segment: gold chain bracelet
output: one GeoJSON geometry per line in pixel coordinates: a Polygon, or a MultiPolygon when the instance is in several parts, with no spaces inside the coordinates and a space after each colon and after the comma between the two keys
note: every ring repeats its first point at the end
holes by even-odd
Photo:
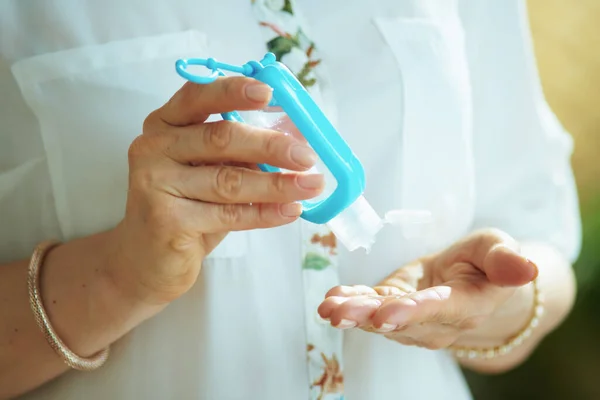
{"type": "Polygon", "coordinates": [[[534,330],[539,324],[544,311],[543,295],[540,292],[538,285],[537,278],[532,283],[534,294],[534,302],[532,312],[529,320],[526,326],[513,336],[504,344],[500,346],[489,348],[463,347],[457,346],[452,346],[448,349],[458,358],[465,359],[490,359],[506,355],[519,346],[529,338],[534,330]]]}
{"type": "Polygon", "coordinates": [[[50,250],[60,244],[58,241],[46,241],[39,244],[35,249],[32,255],[28,270],[28,282],[29,300],[37,325],[42,331],[46,340],[53,349],[63,360],[68,365],[75,370],[88,371],[95,370],[103,365],[107,359],[109,354],[109,347],[105,348],[89,358],[84,358],[77,355],[71,351],[57,335],[52,326],[43,305],[40,292],[40,271],[45,257],[50,250]]]}

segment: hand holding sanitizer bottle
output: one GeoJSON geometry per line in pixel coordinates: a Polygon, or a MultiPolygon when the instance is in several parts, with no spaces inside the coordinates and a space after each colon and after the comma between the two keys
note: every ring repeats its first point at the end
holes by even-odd
{"type": "MultiPolygon", "coordinates": [[[[378,232],[382,229],[384,222],[363,196],[365,188],[365,172],[360,161],[301,84],[286,66],[276,60],[274,54],[268,52],[261,61],[251,61],[241,66],[236,66],[218,62],[212,58],[204,59],[182,59],[177,61],[176,70],[184,78],[197,84],[207,84],[224,75],[223,70],[234,72],[259,80],[273,88],[273,97],[269,106],[281,108],[320,158],[321,163],[327,171],[320,171],[335,178],[336,186],[326,197],[303,202],[303,211],[301,218],[316,224],[327,224],[337,238],[350,252],[362,247],[369,252],[378,232]],[[193,75],[186,69],[190,65],[206,66],[212,73],[207,76],[193,75]]],[[[246,122],[238,112],[222,113],[223,119],[241,122],[246,122]]],[[[279,168],[260,163],[259,168],[266,172],[282,172],[279,168]]]]}

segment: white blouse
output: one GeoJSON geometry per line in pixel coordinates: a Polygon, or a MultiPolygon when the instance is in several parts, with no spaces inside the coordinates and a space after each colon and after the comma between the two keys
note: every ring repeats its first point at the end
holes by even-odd
{"type": "MultiPolygon", "coordinates": [[[[447,246],[478,226],[499,227],[520,240],[548,241],[573,261],[579,252],[580,231],[576,191],[569,161],[573,143],[546,104],[536,71],[524,2],[517,0],[305,0],[293,2],[323,59],[318,92],[324,108],[365,166],[367,180],[366,198],[380,214],[396,208],[428,209],[434,217],[425,235],[414,240],[401,229],[384,228],[370,254],[340,250],[340,280],[346,284],[373,284],[409,260],[447,246]]],[[[261,58],[266,50],[263,27],[258,25],[250,0],[161,0],[145,1],[5,0],[0,5],[0,262],[27,257],[37,242],[52,237],[67,240],[113,227],[123,215],[127,189],[127,149],[148,113],[162,104],[183,84],[173,65],[180,57],[211,57],[236,64],[261,58]]],[[[280,228],[230,234],[207,261],[196,285],[188,293],[114,345],[109,363],[93,373],[70,372],[23,398],[30,399],[134,399],[305,400],[308,396],[301,261],[300,222],[280,228]]],[[[447,353],[407,347],[361,331],[344,331],[345,396],[352,400],[399,399],[469,399],[469,391],[454,360],[447,353]]],[[[284,1],[257,0],[266,12],[284,1]]]]}

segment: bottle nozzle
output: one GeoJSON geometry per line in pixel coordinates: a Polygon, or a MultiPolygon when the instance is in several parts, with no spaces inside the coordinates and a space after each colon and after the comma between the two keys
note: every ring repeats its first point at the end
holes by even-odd
{"type": "Polygon", "coordinates": [[[384,224],[380,217],[363,196],[360,196],[347,208],[327,223],[327,224],[337,238],[350,252],[362,247],[368,252],[375,241],[375,236],[382,228],[384,224]]]}

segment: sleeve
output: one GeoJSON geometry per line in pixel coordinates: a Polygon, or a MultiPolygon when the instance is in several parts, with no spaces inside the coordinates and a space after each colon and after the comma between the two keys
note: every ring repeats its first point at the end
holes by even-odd
{"type": "Polygon", "coordinates": [[[461,8],[472,85],[473,107],[473,151],[475,162],[476,199],[475,228],[494,227],[504,230],[520,241],[542,241],[552,245],[573,263],[578,258],[581,244],[581,226],[577,192],[570,161],[573,148],[572,138],[563,128],[545,100],[537,70],[530,33],[526,3],[520,0],[493,0],[482,2],[463,1],[461,8]]]}

